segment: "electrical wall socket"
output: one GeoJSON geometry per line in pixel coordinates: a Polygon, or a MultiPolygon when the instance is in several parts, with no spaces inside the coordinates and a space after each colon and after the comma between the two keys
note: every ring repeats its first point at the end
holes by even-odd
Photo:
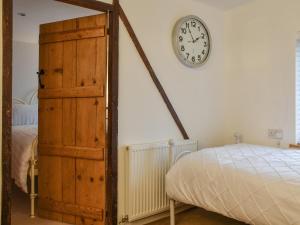
{"type": "Polygon", "coordinates": [[[272,139],[280,140],[283,139],[283,130],[281,129],[268,129],[268,137],[272,139]]]}

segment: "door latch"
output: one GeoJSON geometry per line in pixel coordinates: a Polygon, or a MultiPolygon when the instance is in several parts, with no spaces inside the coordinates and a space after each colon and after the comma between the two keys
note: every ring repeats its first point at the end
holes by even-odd
{"type": "Polygon", "coordinates": [[[39,82],[40,88],[43,89],[46,87],[44,86],[46,85],[42,84],[41,76],[45,74],[45,72],[42,68],[38,73],[37,71],[39,82]]]}

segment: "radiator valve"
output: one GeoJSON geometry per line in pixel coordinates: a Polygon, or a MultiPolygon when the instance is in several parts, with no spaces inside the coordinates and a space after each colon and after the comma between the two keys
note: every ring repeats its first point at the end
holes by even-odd
{"type": "Polygon", "coordinates": [[[124,217],[123,215],[119,223],[120,224],[124,224],[128,222],[129,222],[129,218],[128,215],[124,215],[124,217]]]}

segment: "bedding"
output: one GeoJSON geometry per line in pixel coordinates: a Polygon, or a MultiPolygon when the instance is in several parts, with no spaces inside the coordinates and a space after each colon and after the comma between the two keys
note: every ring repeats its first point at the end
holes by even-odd
{"type": "Polygon", "coordinates": [[[22,189],[26,193],[28,193],[27,186],[27,178],[28,172],[31,156],[32,149],[34,148],[35,152],[37,151],[37,137],[38,131],[36,125],[25,125],[21,126],[13,126],[12,129],[12,177],[14,180],[16,185],[22,189]]]}
{"type": "Polygon", "coordinates": [[[37,125],[38,123],[38,105],[36,104],[32,105],[24,104],[13,104],[12,115],[12,124],[13,126],[24,125],[37,125]]]}
{"type": "Polygon", "coordinates": [[[250,224],[261,225],[300,225],[300,150],[283,149],[245,144],[238,144],[206,149],[188,155],[180,159],[170,170],[166,176],[166,190],[169,197],[180,202],[197,206],[250,224]]]}

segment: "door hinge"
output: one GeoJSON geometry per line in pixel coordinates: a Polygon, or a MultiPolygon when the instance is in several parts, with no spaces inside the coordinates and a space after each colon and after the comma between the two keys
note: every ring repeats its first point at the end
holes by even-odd
{"type": "Polygon", "coordinates": [[[126,215],[122,216],[122,217],[119,224],[123,224],[129,222],[129,218],[128,215],[126,215]]]}

